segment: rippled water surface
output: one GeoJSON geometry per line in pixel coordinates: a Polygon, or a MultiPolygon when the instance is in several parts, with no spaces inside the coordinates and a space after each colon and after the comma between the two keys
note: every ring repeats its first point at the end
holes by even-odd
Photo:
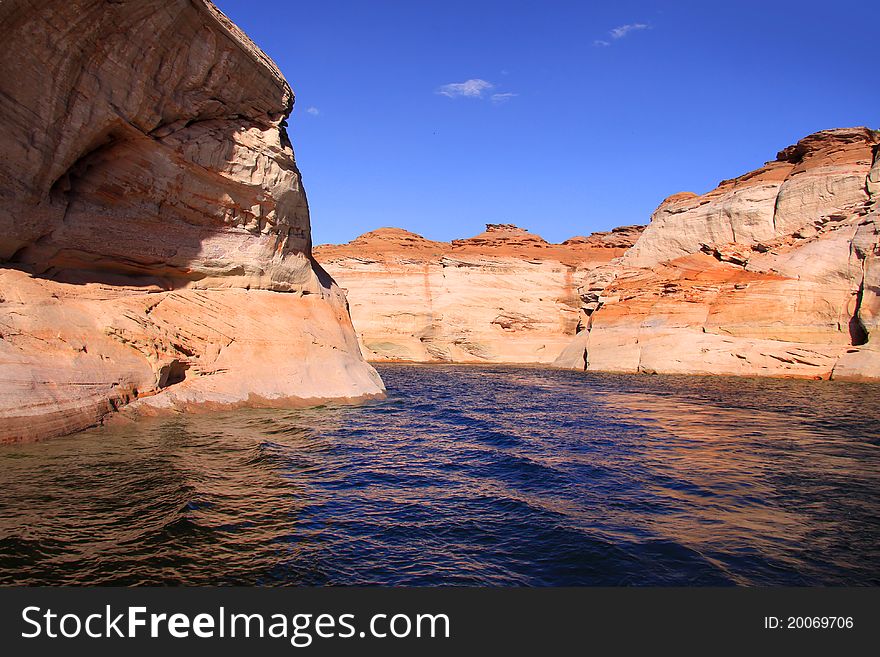
{"type": "Polygon", "coordinates": [[[364,405],[285,411],[242,411],[145,421],[123,427],[101,428],[38,444],[0,446],[0,584],[132,584],[639,585],[880,584],[880,387],[874,385],[697,377],[599,375],[514,367],[386,366],[380,367],[390,398],[364,405]]]}

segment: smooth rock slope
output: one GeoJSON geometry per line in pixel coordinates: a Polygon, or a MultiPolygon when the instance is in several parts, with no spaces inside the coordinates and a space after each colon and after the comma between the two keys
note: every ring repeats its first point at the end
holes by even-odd
{"type": "Polygon", "coordinates": [[[308,206],[285,126],[294,101],[292,92],[274,63],[209,2],[201,0],[148,0],[122,3],[109,0],[8,0],[0,5],[0,33],[8,47],[0,55],[0,276],[0,442],[49,437],[85,428],[124,404],[138,412],[244,405],[283,405],[382,395],[382,381],[360,354],[342,292],[312,258],[308,206]]]}

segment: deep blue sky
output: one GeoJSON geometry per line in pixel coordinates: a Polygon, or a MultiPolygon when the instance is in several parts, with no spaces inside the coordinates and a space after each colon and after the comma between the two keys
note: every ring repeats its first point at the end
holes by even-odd
{"type": "Polygon", "coordinates": [[[314,243],[341,242],[381,226],[400,226],[441,241],[477,234],[487,222],[514,222],[553,241],[629,223],[645,223],[662,198],[679,191],[703,192],[774,157],[777,150],[816,130],[853,125],[880,127],[880,86],[876,78],[875,12],[864,2],[632,2],[540,1],[216,0],[219,7],[277,62],[298,97],[289,127],[311,207],[314,243]]]}

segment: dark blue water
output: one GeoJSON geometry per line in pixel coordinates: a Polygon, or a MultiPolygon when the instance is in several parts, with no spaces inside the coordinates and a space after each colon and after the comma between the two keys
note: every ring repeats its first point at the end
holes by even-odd
{"type": "Polygon", "coordinates": [[[704,377],[618,376],[511,367],[382,366],[390,398],[365,405],[182,416],[87,432],[43,443],[0,447],[0,584],[22,584],[733,585],[880,585],[880,387],[873,385],[704,377]]]}

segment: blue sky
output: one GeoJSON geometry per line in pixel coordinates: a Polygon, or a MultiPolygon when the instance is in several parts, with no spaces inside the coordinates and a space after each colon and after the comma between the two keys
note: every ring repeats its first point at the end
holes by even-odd
{"type": "Polygon", "coordinates": [[[513,222],[554,241],[630,223],[645,223],[662,198],[679,191],[706,192],[724,179],[753,169],[795,140],[820,129],[857,125],[880,127],[880,86],[876,79],[876,41],[872,26],[875,14],[865,2],[635,2],[493,1],[215,0],[217,5],[278,63],[297,95],[289,129],[311,206],[313,243],[342,242],[381,226],[400,226],[440,241],[475,235],[489,222],[513,222]]]}

